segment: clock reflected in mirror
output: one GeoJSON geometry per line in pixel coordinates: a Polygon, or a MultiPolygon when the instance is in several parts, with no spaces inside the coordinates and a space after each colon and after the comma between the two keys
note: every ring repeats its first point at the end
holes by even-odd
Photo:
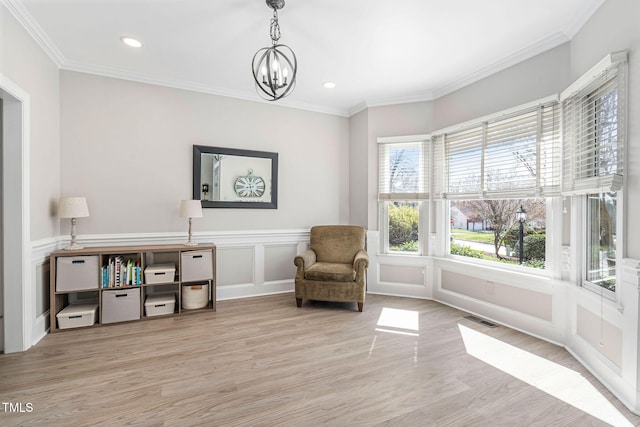
{"type": "Polygon", "coordinates": [[[236,195],[243,198],[256,197],[261,197],[264,193],[266,187],[264,179],[260,177],[253,175],[253,170],[249,168],[247,176],[241,176],[236,179],[234,187],[236,195]]]}

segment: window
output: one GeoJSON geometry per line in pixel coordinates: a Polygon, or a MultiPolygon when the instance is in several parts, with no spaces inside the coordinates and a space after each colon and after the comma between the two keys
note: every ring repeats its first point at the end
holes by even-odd
{"type": "Polygon", "coordinates": [[[403,201],[401,202],[396,201],[394,202],[384,202],[386,211],[388,236],[387,240],[388,244],[386,252],[403,252],[416,254],[420,253],[419,224],[420,202],[403,201]]]}
{"type": "Polygon", "coordinates": [[[560,128],[560,112],[557,98],[549,98],[446,130],[435,137],[434,167],[439,168],[434,178],[435,196],[444,199],[449,199],[450,231],[450,254],[544,269],[546,257],[546,201],[544,197],[560,195],[561,161],[560,128]],[[516,212],[521,208],[529,214],[522,224],[522,259],[520,259],[520,223],[516,212]]]}
{"type": "Polygon", "coordinates": [[[380,228],[382,236],[382,252],[389,253],[423,254],[423,243],[421,223],[424,219],[423,209],[424,201],[429,199],[429,136],[418,137],[392,138],[380,138],[378,142],[379,150],[379,181],[378,198],[380,205],[380,228]]]}
{"type": "Polygon", "coordinates": [[[599,292],[611,298],[615,298],[616,284],[616,260],[620,253],[617,237],[623,225],[617,220],[623,195],[623,182],[625,149],[626,83],[626,53],[610,54],[593,68],[585,77],[561,94],[564,114],[564,165],[563,193],[576,197],[580,203],[584,203],[586,213],[580,221],[585,221],[583,236],[574,236],[572,243],[584,248],[581,274],[583,287],[599,292]]]}
{"type": "Polygon", "coordinates": [[[604,63],[597,66],[603,68],[596,77],[576,88],[571,87],[561,95],[564,115],[564,165],[563,194],[581,195],[603,192],[615,192],[622,188],[624,168],[624,131],[626,88],[625,68],[623,63],[616,62],[615,56],[605,57],[604,63]]]}
{"type": "Polygon", "coordinates": [[[520,264],[527,267],[544,269],[546,256],[546,204],[545,199],[526,199],[455,200],[450,202],[450,254],[509,264],[520,264]],[[526,212],[526,218],[522,223],[522,235],[517,211],[522,211],[526,212]],[[520,241],[522,236],[522,258],[520,260],[520,241]]]}

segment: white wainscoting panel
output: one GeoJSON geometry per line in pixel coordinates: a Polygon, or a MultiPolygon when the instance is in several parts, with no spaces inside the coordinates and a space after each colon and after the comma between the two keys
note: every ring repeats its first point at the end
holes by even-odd
{"type": "Polygon", "coordinates": [[[590,344],[592,348],[601,353],[610,361],[619,368],[621,367],[622,353],[622,330],[601,317],[599,313],[594,313],[581,306],[583,305],[577,304],[576,328],[577,326],[576,334],[590,344]]]}
{"type": "Polygon", "coordinates": [[[617,289],[620,301],[610,301],[599,294],[578,286],[570,285],[567,304],[568,334],[564,347],[632,411],[640,414],[640,384],[638,358],[640,354],[639,347],[640,261],[631,259],[624,259],[618,267],[619,271],[617,289]]]}
{"type": "Polygon", "coordinates": [[[367,250],[370,260],[367,276],[367,293],[426,299],[432,299],[432,283],[431,279],[432,261],[430,257],[423,256],[392,255],[379,253],[379,231],[367,231],[367,250]]]}
{"type": "Polygon", "coordinates": [[[380,264],[379,278],[381,283],[394,283],[424,287],[425,277],[425,270],[424,266],[413,266],[384,264],[380,264]]]}
{"type": "Polygon", "coordinates": [[[35,298],[31,301],[34,317],[31,321],[31,336],[27,338],[33,346],[44,337],[49,329],[49,311],[50,289],[49,284],[50,280],[49,273],[49,254],[63,247],[60,239],[52,238],[32,242],[31,248],[31,257],[30,261],[31,269],[31,281],[29,285],[31,288],[30,294],[35,298]]]}
{"type": "Polygon", "coordinates": [[[264,254],[265,258],[264,267],[264,274],[265,282],[269,282],[290,281],[295,278],[296,271],[296,267],[293,260],[298,253],[298,244],[283,244],[281,245],[268,245],[264,246],[264,254]]]}
{"type": "Polygon", "coordinates": [[[218,290],[226,286],[251,284],[255,283],[255,247],[223,247],[217,249],[217,284],[218,290]]]}
{"type": "Polygon", "coordinates": [[[434,266],[434,299],[438,301],[557,344],[562,344],[565,337],[565,314],[558,304],[565,300],[561,282],[542,276],[514,271],[507,271],[475,263],[468,263],[455,259],[438,258],[433,260],[434,266]]]}
{"type": "Polygon", "coordinates": [[[494,280],[487,280],[473,275],[443,270],[441,274],[442,279],[442,289],[460,294],[495,305],[506,308],[550,322],[552,321],[552,295],[545,293],[517,287],[494,280]]]}

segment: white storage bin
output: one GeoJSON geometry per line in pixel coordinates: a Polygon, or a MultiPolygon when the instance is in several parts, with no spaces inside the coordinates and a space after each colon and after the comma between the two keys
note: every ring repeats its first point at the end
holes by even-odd
{"type": "Polygon", "coordinates": [[[140,319],[141,303],[140,288],[131,288],[133,289],[111,290],[106,290],[102,292],[102,323],[112,323],[140,319]]]}
{"type": "Polygon", "coordinates": [[[94,303],[86,303],[82,304],[75,304],[69,305],[55,315],[58,321],[58,327],[61,329],[89,326],[93,325],[97,320],[98,304],[94,303]]]}
{"type": "Polygon", "coordinates": [[[213,279],[212,250],[196,250],[192,251],[181,252],[181,282],[187,282],[209,280],[213,279]]]}
{"type": "Polygon", "coordinates": [[[175,310],[175,293],[171,292],[172,293],[161,293],[149,295],[146,297],[144,307],[145,305],[145,312],[146,316],[155,316],[169,314],[173,314],[175,310]]]}
{"type": "Polygon", "coordinates": [[[175,281],[175,264],[155,264],[147,266],[144,271],[145,279],[145,284],[151,284],[170,283],[175,281]]]}
{"type": "Polygon", "coordinates": [[[206,307],[209,301],[209,288],[208,284],[199,284],[195,285],[182,285],[182,309],[197,309],[206,307]]]}
{"type": "Polygon", "coordinates": [[[99,257],[97,254],[92,256],[70,256],[58,257],[56,261],[56,291],[72,291],[99,288],[99,280],[100,276],[99,257]]]}

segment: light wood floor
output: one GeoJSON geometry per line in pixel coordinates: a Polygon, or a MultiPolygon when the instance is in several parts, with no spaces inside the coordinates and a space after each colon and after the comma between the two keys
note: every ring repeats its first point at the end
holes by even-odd
{"type": "Polygon", "coordinates": [[[101,425],[316,426],[415,426],[419,425],[510,426],[548,425],[589,426],[608,425],[599,416],[616,425],[639,425],[640,418],[630,413],[568,353],[561,348],[503,327],[492,329],[464,318],[466,313],[429,301],[368,295],[363,314],[356,311],[355,304],[307,302],[297,309],[292,293],[240,300],[218,302],[218,312],[62,332],[46,336],[39,344],[25,353],[0,356],[0,402],[32,403],[32,413],[5,413],[0,405],[0,425],[101,425]],[[584,406],[592,415],[552,395],[549,390],[583,399],[590,393],[596,396],[584,406]],[[388,324],[378,321],[383,311],[392,320],[405,316],[409,322],[419,317],[418,323],[388,324]],[[577,388],[563,374],[584,382],[587,391],[577,388]],[[525,375],[521,378],[512,370],[524,367],[525,375]],[[615,415],[599,415],[607,406],[615,415]],[[497,356],[506,363],[490,361],[497,356]],[[550,364],[539,369],[538,362],[550,364]]]}

